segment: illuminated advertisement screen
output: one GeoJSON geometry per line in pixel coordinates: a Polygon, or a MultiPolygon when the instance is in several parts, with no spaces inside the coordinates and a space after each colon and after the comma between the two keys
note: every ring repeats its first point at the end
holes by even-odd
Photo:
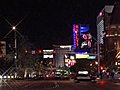
{"type": "Polygon", "coordinates": [[[53,55],[43,55],[43,58],[53,58],[53,55]]]}
{"type": "Polygon", "coordinates": [[[76,59],[86,59],[90,56],[88,54],[76,54],[76,59]]]}
{"type": "Polygon", "coordinates": [[[74,65],[75,65],[76,61],[75,59],[75,55],[73,54],[65,54],[64,58],[65,56],[64,62],[65,66],[70,67],[74,65]]]}
{"type": "Polygon", "coordinates": [[[65,59],[65,66],[69,67],[75,65],[76,61],[76,60],[69,59],[65,59]]]}
{"type": "Polygon", "coordinates": [[[92,39],[92,35],[90,34],[90,30],[88,25],[80,25],[80,34],[79,32],[80,36],[79,39],[80,37],[79,42],[79,48],[82,49],[89,49],[91,46],[92,39]]]}
{"type": "Polygon", "coordinates": [[[96,56],[94,55],[92,55],[81,53],[82,54],[78,53],[74,56],[76,56],[76,59],[96,59],[96,56]]]}
{"type": "Polygon", "coordinates": [[[53,51],[55,50],[43,50],[43,54],[53,54],[53,51]]]}
{"type": "Polygon", "coordinates": [[[80,49],[86,49],[91,47],[92,37],[90,33],[85,33],[81,35],[80,36],[80,42],[79,43],[80,49]]]}
{"type": "Polygon", "coordinates": [[[73,38],[74,46],[74,50],[81,49],[89,49],[91,47],[92,39],[92,35],[90,34],[90,30],[89,25],[75,24],[73,26],[73,38]]]}
{"type": "Polygon", "coordinates": [[[90,30],[88,25],[81,25],[80,28],[80,35],[84,34],[85,33],[90,31],[88,30],[90,30]]]}

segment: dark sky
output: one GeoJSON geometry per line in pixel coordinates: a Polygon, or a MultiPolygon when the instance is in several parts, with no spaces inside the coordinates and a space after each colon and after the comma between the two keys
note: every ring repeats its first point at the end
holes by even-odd
{"type": "Polygon", "coordinates": [[[52,46],[54,44],[72,44],[73,41],[72,36],[72,24],[76,23],[85,24],[90,24],[90,27],[92,34],[95,34],[96,30],[95,26],[96,16],[97,16],[99,11],[103,8],[105,4],[110,4],[114,2],[114,0],[0,0],[0,37],[2,37],[7,33],[9,32],[11,26],[8,24],[7,23],[4,19],[5,17],[12,25],[16,25],[20,20],[24,19],[17,27],[18,30],[22,35],[27,36],[28,36],[29,40],[33,43],[38,47],[44,48],[48,47],[48,48],[52,46]]]}

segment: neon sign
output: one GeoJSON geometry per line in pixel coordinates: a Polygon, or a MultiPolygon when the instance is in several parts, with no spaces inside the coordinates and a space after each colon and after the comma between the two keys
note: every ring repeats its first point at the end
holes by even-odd
{"type": "Polygon", "coordinates": [[[73,40],[74,46],[74,50],[83,49],[87,49],[91,47],[92,40],[92,36],[89,31],[89,26],[88,25],[74,24],[73,25],[73,40]]]}
{"type": "Polygon", "coordinates": [[[91,46],[92,37],[90,33],[86,33],[88,34],[83,34],[81,35],[81,39],[80,44],[81,42],[80,46],[82,46],[79,48],[90,48],[91,46]]]}
{"type": "Polygon", "coordinates": [[[79,46],[79,26],[74,24],[73,27],[73,37],[74,45],[74,49],[78,48],[79,46]]]}

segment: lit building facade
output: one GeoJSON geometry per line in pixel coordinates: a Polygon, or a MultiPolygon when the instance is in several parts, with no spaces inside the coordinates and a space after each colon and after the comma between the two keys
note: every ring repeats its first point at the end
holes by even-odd
{"type": "Polygon", "coordinates": [[[73,42],[74,52],[76,64],[79,68],[79,69],[83,70],[83,68],[87,70],[94,70],[90,68],[92,68],[91,65],[94,65],[95,66],[95,70],[96,70],[96,65],[95,65],[94,64],[96,60],[96,54],[93,49],[94,49],[93,45],[94,45],[92,38],[93,40],[93,36],[91,35],[90,28],[88,24],[73,24],[73,42]]]}
{"type": "Polygon", "coordinates": [[[105,21],[104,18],[105,20],[104,15],[104,10],[103,8],[97,17],[97,23],[96,21],[97,27],[97,48],[96,46],[97,50],[97,57],[99,64],[99,66],[102,62],[103,60],[104,62],[105,53],[100,49],[104,49],[105,46],[104,45],[105,41],[104,40],[105,37],[104,36],[105,32],[104,34],[105,30],[105,27],[104,29],[105,25],[105,21]]]}
{"type": "Polygon", "coordinates": [[[54,61],[55,51],[52,49],[45,49],[42,51],[43,55],[43,62],[47,64],[51,64],[55,65],[54,61]]]}
{"type": "Polygon", "coordinates": [[[73,51],[73,45],[53,45],[55,52],[55,58],[54,62],[56,67],[65,67],[65,62],[66,64],[65,59],[65,55],[72,51],[73,51]]]}
{"type": "Polygon", "coordinates": [[[76,58],[76,59],[84,59],[82,58],[81,57],[82,56],[83,56],[85,60],[85,57],[87,59],[90,57],[88,56],[92,57],[89,55],[95,53],[93,52],[92,51],[93,47],[92,38],[92,34],[91,36],[89,25],[83,24],[73,24],[73,45],[76,58]],[[79,57],[80,55],[80,58],[77,57],[79,57]],[[86,57],[87,55],[87,58],[86,57]]]}
{"type": "Polygon", "coordinates": [[[97,18],[97,32],[99,44],[103,44],[104,48],[104,56],[103,61],[105,62],[103,62],[105,66],[111,66],[115,65],[116,60],[120,59],[119,56],[119,54],[118,54],[120,51],[120,19],[119,15],[120,7],[120,3],[116,2],[118,3],[116,3],[113,5],[105,5],[105,6],[99,14],[97,18]]]}

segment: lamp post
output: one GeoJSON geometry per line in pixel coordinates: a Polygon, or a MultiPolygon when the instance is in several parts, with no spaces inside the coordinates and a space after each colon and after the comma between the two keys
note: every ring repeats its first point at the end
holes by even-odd
{"type": "MultiPolygon", "coordinates": [[[[14,64],[11,67],[13,67],[15,69],[15,78],[16,78],[17,74],[16,70],[18,67],[17,59],[18,59],[18,51],[17,51],[17,34],[19,34],[22,38],[25,38],[21,35],[21,33],[20,33],[16,30],[16,28],[24,20],[25,17],[18,22],[17,24],[13,26],[5,17],[3,17],[5,20],[12,27],[12,30],[9,31],[8,33],[2,38],[5,39],[11,32],[14,31],[14,57],[13,58],[14,59],[14,64]],[[14,67],[13,66],[14,66],[14,67]]],[[[5,71],[8,72],[9,70],[5,71]]]]}
{"type": "Polygon", "coordinates": [[[14,32],[14,56],[15,62],[14,60],[15,68],[16,70],[17,68],[17,38],[16,31],[16,27],[14,26],[13,25],[12,29],[14,32]]]}

